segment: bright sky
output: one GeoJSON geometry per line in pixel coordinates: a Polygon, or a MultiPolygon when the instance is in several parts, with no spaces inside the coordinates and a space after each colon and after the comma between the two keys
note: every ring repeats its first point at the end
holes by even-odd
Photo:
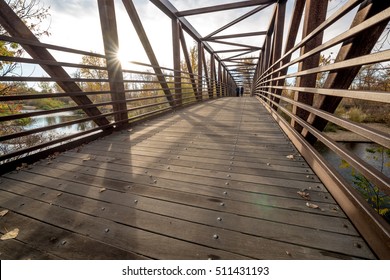
{"type": "MultiPolygon", "coordinates": [[[[39,0],[46,6],[50,6],[51,19],[50,27],[51,36],[42,38],[42,42],[54,44],[72,48],[103,53],[103,45],[98,12],[97,0],[39,0]]],[[[171,20],[148,0],[133,0],[161,66],[172,67],[172,57],[171,20]]],[[[126,54],[125,60],[132,61],[149,62],[125,9],[121,0],[115,0],[115,6],[121,51],[126,54]]],[[[207,35],[227,23],[241,16],[256,7],[249,7],[239,11],[235,10],[188,17],[190,22],[202,36],[207,35]]],[[[225,31],[218,35],[267,30],[273,8],[270,7],[225,31]]],[[[171,0],[172,4],[179,10],[184,10],[202,6],[209,6],[232,2],[227,0],[171,0]]],[[[263,46],[263,37],[249,37],[241,43],[257,46],[263,46]]],[[[286,30],[288,28],[293,1],[289,0],[287,6],[286,30]]],[[[341,2],[345,2],[347,0],[337,0],[330,3],[329,11],[334,12],[341,2]]],[[[215,50],[226,49],[226,46],[219,44],[211,44],[215,50]]],[[[337,26],[347,29],[351,22],[345,22],[337,26]]],[[[67,61],[72,58],[63,56],[59,57],[55,57],[60,61],[67,61]]],[[[187,42],[188,47],[192,45],[193,40],[188,36],[187,42]]],[[[219,56],[231,56],[235,53],[227,53],[219,56]]],[[[325,37],[335,35],[331,32],[325,37]]],[[[258,56],[258,52],[253,54],[258,56]]]]}

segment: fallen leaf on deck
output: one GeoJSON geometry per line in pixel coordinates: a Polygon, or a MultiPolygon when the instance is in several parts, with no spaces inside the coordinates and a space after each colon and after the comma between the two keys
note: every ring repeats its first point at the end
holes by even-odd
{"type": "Polygon", "coordinates": [[[288,159],[294,159],[294,155],[289,155],[285,157],[288,159]]]}
{"type": "Polygon", "coordinates": [[[101,188],[99,191],[100,193],[106,191],[106,188],[101,188]]]}
{"type": "Polygon", "coordinates": [[[9,211],[10,210],[4,210],[0,212],[0,217],[2,217],[6,215],[9,211]]]}
{"type": "Polygon", "coordinates": [[[12,239],[16,238],[19,232],[19,230],[20,229],[16,228],[15,229],[9,232],[8,232],[0,237],[1,240],[5,240],[12,239]]]}
{"type": "Polygon", "coordinates": [[[319,206],[315,204],[307,202],[306,205],[306,206],[310,208],[317,209],[319,208],[319,206]]]}
{"type": "Polygon", "coordinates": [[[303,198],[307,200],[310,200],[310,196],[309,193],[307,193],[303,191],[298,191],[297,193],[303,198]]]}

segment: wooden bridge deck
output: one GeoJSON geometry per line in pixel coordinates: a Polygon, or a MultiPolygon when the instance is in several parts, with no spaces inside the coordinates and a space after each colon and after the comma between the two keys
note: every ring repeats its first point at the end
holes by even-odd
{"type": "Polygon", "coordinates": [[[0,179],[0,210],[10,210],[0,221],[0,230],[3,234],[18,227],[19,233],[16,239],[0,241],[0,259],[218,259],[325,259],[376,258],[370,249],[324,187],[270,116],[253,97],[219,99],[193,106],[137,126],[128,131],[119,132],[79,148],[40,162],[31,167],[4,175],[0,179]],[[309,202],[299,195],[298,190],[311,194],[309,202]],[[307,206],[307,202],[320,206],[315,209],[307,206]],[[293,160],[286,157],[293,154],[293,160]]]}

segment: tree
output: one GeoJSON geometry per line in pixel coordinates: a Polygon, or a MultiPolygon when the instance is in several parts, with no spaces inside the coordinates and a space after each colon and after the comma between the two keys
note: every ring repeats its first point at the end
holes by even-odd
{"type": "MultiPolygon", "coordinates": [[[[50,34],[48,28],[43,28],[42,24],[46,18],[50,16],[49,9],[50,11],[50,7],[45,7],[41,4],[39,0],[6,0],[7,3],[13,10],[24,22],[29,29],[39,38],[43,36],[49,36],[50,34]]],[[[23,53],[23,49],[16,43],[0,41],[0,55],[16,57],[17,56],[21,56],[23,53]]],[[[0,76],[4,76],[16,70],[16,64],[14,63],[4,62],[0,61],[0,76]]],[[[7,31],[0,25],[0,35],[7,35],[7,31]]]]}
{"type": "MultiPolygon", "coordinates": [[[[38,37],[49,35],[48,28],[43,28],[42,23],[49,15],[49,7],[45,7],[40,4],[39,0],[6,0],[7,3],[24,22],[29,29],[38,37]]],[[[35,134],[12,139],[0,146],[0,154],[6,154],[16,150],[35,145],[43,141],[43,137],[39,134],[35,134]]],[[[29,118],[25,119],[19,119],[14,121],[2,122],[0,124],[0,135],[7,135],[24,131],[25,130],[24,126],[30,122],[29,118]]],[[[19,82],[0,82],[0,95],[14,95],[29,91],[25,83],[19,82]]],[[[0,41],[0,56],[19,57],[23,55],[23,49],[19,44],[11,42],[0,41]]],[[[0,107],[0,115],[17,114],[21,109],[21,104],[10,101],[6,101],[0,107]]],[[[16,75],[20,74],[16,72],[19,64],[11,62],[0,61],[0,76],[3,76],[12,74],[16,75]]],[[[0,26],[0,35],[8,35],[2,26],[0,26]]]]}
{"type": "MultiPolygon", "coordinates": [[[[108,80],[108,74],[107,70],[101,69],[106,67],[106,63],[104,58],[99,57],[95,56],[83,56],[81,64],[91,66],[95,68],[81,68],[77,74],[76,72],[76,76],[87,79],[97,79],[102,81],[95,82],[84,82],[79,86],[85,91],[105,91],[109,90],[109,84],[105,81],[102,80],[108,80]]],[[[91,96],[91,100],[95,103],[96,102],[102,102],[110,100],[109,95],[105,94],[106,95],[100,94],[102,95],[95,95],[91,96]]]]}

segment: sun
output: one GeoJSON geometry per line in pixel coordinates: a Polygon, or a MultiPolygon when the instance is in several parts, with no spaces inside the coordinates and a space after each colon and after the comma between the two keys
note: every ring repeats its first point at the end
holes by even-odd
{"type": "Polygon", "coordinates": [[[130,69],[131,65],[131,60],[130,53],[124,49],[119,49],[117,54],[117,58],[120,62],[121,64],[123,69],[130,69]]]}

